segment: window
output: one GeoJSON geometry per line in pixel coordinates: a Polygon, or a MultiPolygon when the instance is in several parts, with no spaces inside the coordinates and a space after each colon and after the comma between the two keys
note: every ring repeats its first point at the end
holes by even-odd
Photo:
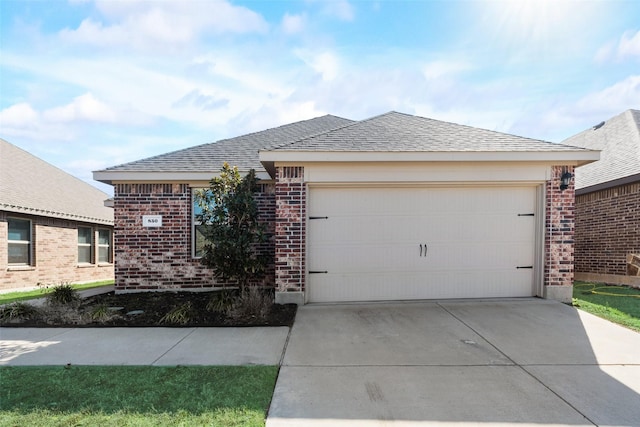
{"type": "Polygon", "coordinates": [[[12,218],[8,218],[8,263],[11,265],[31,265],[31,239],[32,235],[31,230],[31,222],[32,221],[12,218]]]}
{"type": "Polygon", "coordinates": [[[98,232],[98,263],[112,263],[111,238],[111,234],[110,230],[104,229],[100,229],[98,232]]]}
{"type": "Polygon", "coordinates": [[[92,228],[88,227],[78,227],[78,263],[93,263],[93,232],[92,228]]]}
{"type": "Polygon", "coordinates": [[[198,204],[196,194],[199,191],[203,191],[206,189],[193,189],[192,192],[192,253],[194,258],[201,258],[203,254],[204,244],[205,246],[205,238],[203,231],[204,226],[198,221],[197,216],[198,215],[202,214],[202,207],[198,204]]]}

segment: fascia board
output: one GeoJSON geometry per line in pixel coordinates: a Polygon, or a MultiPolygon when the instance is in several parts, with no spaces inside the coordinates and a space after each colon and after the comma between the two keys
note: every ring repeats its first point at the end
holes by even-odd
{"type": "MultiPolygon", "coordinates": [[[[115,182],[180,182],[209,181],[214,177],[219,176],[219,172],[179,172],[157,171],[150,172],[146,171],[96,171],[92,173],[94,180],[111,185],[115,182]]],[[[256,171],[256,178],[263,180],[267,180],[272,179],[266,171],[256,171]]],[[[245,174],[249,172],[240,170],[241,174],[245,174]]]]}
{"type": "Polygon", "coordinates": [[[362,152],[330,151],[290,151],[278,150],[276,151],[260,151],[260,159],[264,165],[273,162],[376,162],[456,162],[519,161],[548,162],[552,163],[582,165],[598,160],[600,156],[598,150],[554,151],[515,151],[493,152],[362,152]]]}

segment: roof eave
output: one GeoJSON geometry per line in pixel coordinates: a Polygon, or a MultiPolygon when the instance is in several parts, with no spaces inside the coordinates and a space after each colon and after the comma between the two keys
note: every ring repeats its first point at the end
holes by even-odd
{"type": "MultiPolygon", "coordinates": [[[[93,172],[93,179],[112,186],[114,182],[196,182],[209,181],[214,177],[218,176],[220,172],[199,172],[177,171],[115,171],[104,170],[93,172]]],[[[256,170],[256,175],[258,179],[270,179],[269,175],[266,171],[256,170]]],[[[246,170],[240,169],[240,174],[248,173],[249,169],[246,170]]]]}
{"type": "Polygon", "coordinates": [[[260,160],[267,171],[273,176],[275,170],[274,166],[275,162],[472,162],[537,161],[569,165],[581,166],[599,160],[600,152],[595,150],[530,151],[503,151],[479,152],[463,151],[441,152],[408,152],[404,151],[390,152],[336,151],[320,151],[278,150],[276,151],[260,151],[260,160]]]}

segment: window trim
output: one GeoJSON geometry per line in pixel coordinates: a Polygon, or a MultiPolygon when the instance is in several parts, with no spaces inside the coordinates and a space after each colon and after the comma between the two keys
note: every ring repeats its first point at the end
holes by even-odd
{"type": "Polygon", "coordinates": [[[79,236],[80,229],[88,229],[90,232],[90,243],[83,243],[77,242],[78,249],[80,246],[85,247],[89,246],[90,250],[89,261],[80,261],[78,252],[78,259],[77,261],[78,265],[91,265],[95,264],[94,242],[95,238],[94,233],[94,229],[91,227],[79,226],[77,227],[78,233],[78,238],[79,236]]]}
{"type": "Polygon", "coordinates": [[[21,218],[17,217],[7,217],[7,263],[8,267],[12,268],[17,267],[29,267],[33,266],[33,221],[30,219],[21,218]],[[9,222],[13,220],[14,221],[22,221],[28,223],[29,231],[29,240],[11,240],[9,237],[10,231],[9,222]],[[26,245],[27,247],[27,263],[13,263],[9,261],[9,247],[11,244],[26,245]]]}
{"type": "Polygon", "coordinates": [[[191,219],[190,217],[191,224],[190,231],[191,229],[190,236],[191,240],[190,244],[191,248],[191,257],[198,260],[202,258],[202,255],[197,255],[196,247],[197,241],[197,226],[203,225],[201,222],[196,220],[196,191],[207,190],[211,189],[208,187],[191,187],[191,207],[190,211],[191,219]]]}
{"type": "Polygon", "coordinates": [[[107,228],[98,228],[97,231],[98,235],[98,239],[96,239],[97,257],[96,255],[97,263],[104,265],[113,263],[113,231],[107,228]],[[108,256],[106,261],[100,260],[100,249],[106,247],[108,250],[108,256]],[[100,243],[100,232],[108,232],[108,244],[104,244],[100,243]]]}

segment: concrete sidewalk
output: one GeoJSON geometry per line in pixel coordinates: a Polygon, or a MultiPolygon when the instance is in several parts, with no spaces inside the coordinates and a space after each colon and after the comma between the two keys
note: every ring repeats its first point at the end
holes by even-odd
{"type": "Polygon", "coordinates": [[[284,347],[289,331],[289,327],[213,328],[0,328],[0,366],[39,365],[142,365],[278,365],[283,357],[284,347]]]}

